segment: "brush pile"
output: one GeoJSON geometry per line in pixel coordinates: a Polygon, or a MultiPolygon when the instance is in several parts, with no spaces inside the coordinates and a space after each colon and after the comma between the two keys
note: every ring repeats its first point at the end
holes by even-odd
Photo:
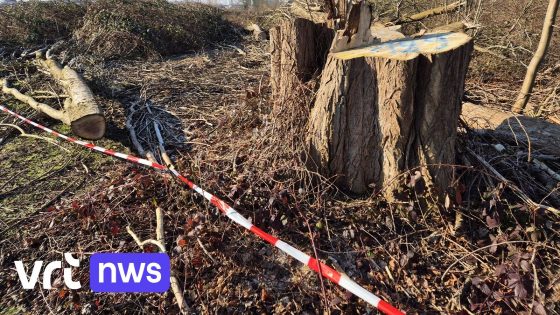
{"type": "Polygon", "coordinates": [[[84,4],[78,1],[58,0],[53,1],[38,1],[20,2],[9,5],[0,5],[0,46],[15,46],[34,47],[52,44],[60,39],[69,37],[76,28],[81,24],[81,20],[86,11],[84,4]]]}
{"type": "Polygon", "coordinates": [[[105,59],[126,58],[130,59],[163,56],[191,52],[209,47],[213,44],[235,36],[229,24],[223,20],[221,10],[207,5],[186,3],[177,4],[162,0],[152,1],[146,0],[134,1],[112,0],[97,0],[89,5],[83,21],[83,26],[74,32],[74,38],[77,42],[77,47],[83,47],[87,52],[105,59]]]}
{"type": "Polygon", "coordinates": [[[219,42],[235,40],[238,36],[231,24],[223,19],[223,11],[212,6],[192,3],[174,3],[162,0],[96,0],[88,2],[57,0],[48,2],[36,1],[24,2],[11,5],[0,6],[0,43],[14,48],[26,48],[33,49],[50,45],[59,40],[65,41],[73,51],[74,55],[87,54],[104,60],[151,58],[191,52],[212,47],[219,42]]]}

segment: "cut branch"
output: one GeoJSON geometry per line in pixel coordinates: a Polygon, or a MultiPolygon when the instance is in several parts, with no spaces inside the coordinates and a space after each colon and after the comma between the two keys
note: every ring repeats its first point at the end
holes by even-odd
{"type": "Polygon", "coordinates": [[[69,152],[69,150],[63,147],[56,142],[57,141],[50,138],[49,138],[27,133],[20,127],[16,125],[0,123],[0,126],[13,128],[19,131],[21,136],[30,138],[43,140],[47,142],[57,146],[63,150],[67,152],[69,152]]]}
{"type": "Polygon", "coordinates": [[[42,54],[37,53],[37,62],[49,72],[62,86],[69,97],[65,99],[63,114],[66,123],[70,125],[73,133],[83,138],[90,139],[100,139],[104,135],[106,127],[105,119],[101,110],[96,101],[92,92],[82,77],[74,70],[67,66],[63,67],[53,59],[48,56],[44,59],[42,54]]]}
{"type": "Polygon", "coordinates": [[[497,178],[508,187],[509,187],[511,191],[521,199],[521,200],[534,209],[540,209],[548,211],[556,215],[560,215],[560,210],[553,207],[541,204],[535,202],[528,196],[519,188],[510,181],[508,180],[502,175],[491,165],[479,155],[467,147],[467,151],[475,158],[497,178]]]}
{"type": "Polygon", "coordinates": [[[400,24],[407,23],[416,22],[435,16],[443,14],[450,13],[458,9],[467,3],[464,1],[458,1],[453,3],[439,7],[434,8],[411,15],[402,17],[397,20],[394,24],[400,24]]]}
{"type": "Polygon", "coordinates": [[[32,97],[24,94],[19,91],[15,88],[10,88],[7,79],[1,79],[0,82],[2,86],[2,92],[6,94],[10,94],[20,101],[27,104],[34,109],[47,115],[54,119],[61,121],[66,124],[70,124],[68,118],[63,111],[57,110],[46,104],[38,102],[32,97]]]}
{"type": "MultiPolygon", "coordinates": [[[[132,230],[129,225],[126,227],[127,231],[132,237],[141,249],[146,244],[152,244],[158,246],[158,247],[162,253],[166,253],[165,242],[165,238],[163,220],[163,213],[161,207],[156,207],[156,240],[149,239],[142,241],[139,238],[132,230]]],[[[190,310],[185,300],[177,278],[171,273],[170,279],[170,283],[172,291],[177,301],[181,314],[187,314],[190,310]]]]}

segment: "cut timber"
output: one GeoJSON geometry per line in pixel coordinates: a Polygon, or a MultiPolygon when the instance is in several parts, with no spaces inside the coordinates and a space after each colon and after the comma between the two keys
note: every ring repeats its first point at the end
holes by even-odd
{"type": "Polygon", "coordinates": [[[87,139],[99,139],[103,137],[106,127],[105,119],[102,112],[95,99],[93,94],[84,80],[76,71],[67,66],[63,67],[51,57],[43,58],[39,55],[37,59],[40,65],[47,69],[54,79],[60,83],[68,96],[64,103],[63,114],[65,118],[65,123],[70,124],[73,133],[78,136],[87,139]]]}
{"type": "Polygon", "coordinates": [[[17,90],[16,88],[10,87],[8,81],[5,79],[1,79],[0,83],[2,87],[2,92],[6,94],[10,94],[20,101],[28,104],[32,108],[49,116],[54,119],[59,120],[66,124],[70,123],[69,121],[62,111],[57,110],[46,104],[38,102],[32,97],[24,94],[17,90]]]}
{"type": "Polygon", "coordinates": [[[328,19],[328,13],[323,12],[321,8],[316,5],[309,5],[308,3],[300,1],[293,1],[290,7],[291,14],[299,18],[307,19],[316,23],[326,23],[328,19]]]}
{"type": "Polygon", "coordinates": [[[452,3],[439,7],[434,8],[411,15],[401,17],[394,23],[398,24],[416,22],[435,16],[452,12],[466,5],[468,3],[465,1],[458,1],[453,3],[452,3]]]}
{"type": "Polygon", "coordinates": [[[516,144],[522,144],[531,147],[533,153],[538,152],[560,156],[560,125],[555,124],[544,120],[521,115],[517,115],[511,112],[506,112],[491,108],[480,106],[470,103],[463,103],[462,118],[469,127],[475,131],[485,133],[489,133],[497,137],[503,141],[516,144]]]}
{"type": "MultiPolygon", "coordinates": [[[[472,50],[472,41],[466,34],[436,33],[413,39],[398,39],[362,48],[330,54],[321,77],[321,81],[308,126],[309,166],[327,177],[334,177],[338,186],[355,193],[364,193],[371,187],[383,188],[387,199],[394,199],[394,192],[403,180],[396,177],[406,171],[419,167],[425,181],[433,186],[437,192],[442,193],[452,184],[455,159],[455,142],[466,73],[472,50]]],[[[369,36],[364,35],[364,30],[372,31],[368,25],[362,25],[354,34],[368,40],[369,36]]],[[[340,51],[336,37],[333,46],[340,51]]],[[[351,20],[346,25],[355,25],[351,20]]]]}
{"type": "Polygon", "coordinates": [[[260,41],[266,40],[266,33],[256,24],[253,23],[251,24],[245,28],[248,31],[252,32],[255,40],[260,41]]]}
{"type": "Polygon", "coordinates": [[[303,85],[321,70],[323,64],[328,51],[329,44],[332,39],[332,31],[320,24],[316,24],[308,20],[299,18],[282,21],[279,26],[274,27],[270,30],[271,58],[271,83],[273,99],[275,100],[275,107],[287,104],[296,104],[303,94],[308,89],[303,85]]]}

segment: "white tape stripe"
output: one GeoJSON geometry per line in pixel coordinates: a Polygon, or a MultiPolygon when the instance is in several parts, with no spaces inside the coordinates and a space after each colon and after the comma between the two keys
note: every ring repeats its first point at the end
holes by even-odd
{"type": "Polygon", "coordinates": [[[44,128],[40,125],[39,125],[36,123],[25,118],[23,118],[24,121],[36,127],[38,127],[42,129],[44,128]]]}
{"type": "Polygon", "coordinates": [[[226,215],[226,216],[236,223],[242,226],[246,229],[250,230],[253,225],[251,222],[250,222],[244,217],[239,213],[232,208],[230,206],[226,215]]]}
{"type": "Polygon", "coordinates": [[[144,159],[139,159],[138,162],[142,164],[148,166],[150,166],[154,167],[153,163],[148,160],[144,159]]]}
{"type": "Polygon", "coordinates": [[[200,187],[196,185],[194,185],[193,188],[195,191],[201,195],[206,199],[210,201],[212,200],[213,195],[208,192],[204,190],[200,187]]]}
{"type": "Polygon", "coordinates": [[[297,260],[306,265],[308,265],[310,258],[310,256],[297,249],[286,243],[280,240],[278,240],[275,246],[279,249],[297,260]]]}
{"type": "Polygon", "coordinates": [[[338,283],[340,286],[346,289],[354,294],[372,305],[377,308],[380,300],[380,298],[373,294],[368,291],[352,280],[345,274],[341,274],[341,277],[338,283]]]}
{"type": "Polygon", "coordinates": [[[194,185],[193,186],[193,190],[205,198],[209,200],[211,199],[209,198],[207,198],[204,194],[204,190],[199,187],[200,186],[194,185]]]}
{"type": "Polygon", "coordinates": [[[123,159],[127,159],[128,155],[126,154],[121,153],[117,152],[116,153],[115,151],[114,156],[116,156],[123,159]]]}

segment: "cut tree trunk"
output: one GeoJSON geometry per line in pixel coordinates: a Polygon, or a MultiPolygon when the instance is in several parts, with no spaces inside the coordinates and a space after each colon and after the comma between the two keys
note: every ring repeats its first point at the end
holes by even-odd
{"type": "Polygon", "coordinates": [[[266,40],[266,32],[263,31],[259,26],[259,25],[253,23],[251,24],[245,28],[248,31],[252,32],[253,36],[253,38],[257,41],[261,41],[266,40]]]}
{"type": "Polygon", "coordinates": [[[68,96],[65,101],[63,110],[65,118],[69,123],[74,134],[86,139],[99,139],[103,137],[106,127],[106,122],[102,111],[95,100],[94,95],[82,77],[74,70],[67,66],[63,67],[56,61],[50,57],[44,58],[39,55],[37,59],[40,65],[47,69],[54,79],[60,83],[68,96]]]}
{"type": "Polygon", "coordinates": [[[533,154],[538,153],[551,154],[556,156],[560,156],[560,125],[549,122],[544,120],[502,111],[487,107],[480,106],[470,103],[464,103],[462,110],[462,117],[468,127],[477,132],[489,134],[496,137],[505,142],[515,144],[521,144],[525,146],[530,147],[533,154]]]}
{"type": "Polygon", "coordinates": [[[271,56],[271,83],[273,108],[270,114],[270,125],[275,135],[275,138],[282,139],[283,143],[290,152],[300,152],[305,136],[302,132],[293,132],[293,130],[305,130],[306,118],[313,102],[314,94],[318,84],[315,76],[320,73],[326,57],[330,43],[334,35],[332,30],[320,24],[316,24],[308,20],[297,18],[284,21],[279,25],[270,30],[271,56]]]}
{"type": "Polygon", "coordinates": [[[271,58],[271,82],[272,94],[276,110],[281,110],[281,106],[301,106],[302,95],[309,94],[305,85],[315,75],[320,72],[327,54],[329,46],[333,36],[332,31],[321,24],[316,24],[308,20],[299,18],[282,21],[279,25],[270,30],[271,58]]]}
{"type": "Polygon", "coordinates": [[[401,38],[371,45],[379,40],[369,22],[371,14],[363,3],[359,22],[347,20],[347,25],[359,25],[349,39],[343,34],[348,34],[347,30],[338,32],[333,44],[334,52],[329,55],[321,77],[321,82],[310,118],[308,130],[309,153],[311,158],[308,166],[328,177],[334,177],[338,186],[354,193],[365,193],[370,187],[383,188],[386,198],[394,200],[394,193],[404,181],[399,175],[408,170],[415,169],[420,171],[426,183],[433,187],[436,192],[442,193],[451,185],[454,178],[455,142],[466,73],[473,45],[470,37],[462,33],[433,33],[417,38],[401,38]],[[353,47],[367,47],[347,50],[341,49],[341,44],[346,42],[353,47]]]}

